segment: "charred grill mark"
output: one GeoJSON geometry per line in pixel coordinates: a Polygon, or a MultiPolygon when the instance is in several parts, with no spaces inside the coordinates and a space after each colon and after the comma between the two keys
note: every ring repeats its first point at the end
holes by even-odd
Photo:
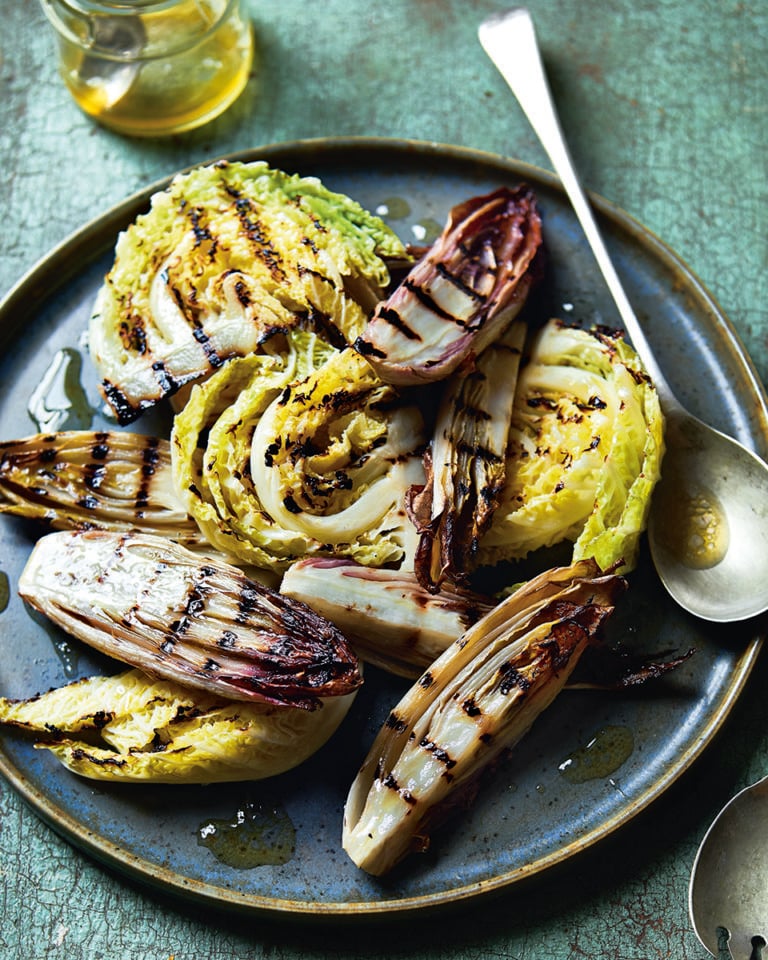
{"type": "Polygon", "coordinates": [[[482,710],[477,704],[473,697],[469,697],[462,704],[462,709],[468,716],[473,717],[482,716],[482,710]]]}
{"type": "Polygon", "coordinates": [[[413,806],[417,805],[418,801],[409,790],[402,788],[394,776],[392,772],[388,772],[381,780],[382,785],[388,789],[398,793],[402,800],[409,806],[413,806]]]}
{"type": "Polygon", "coordinates": [[[147,335],[144,320],[140,317],[133,316],[128,320],[124,320],[119,324],[118,334],[124,349],[128,352],[142,356],[146,354],[148,350],[147,345],[147,335]]]}
{"type": "Polygon", "coordinates": [[[152,363],[152,369],[155,374],[157,382],[164,394],[170,394],[176,391],[179,386],[171,375],[167,372],[163,361],[156,361],[152,363]]]}
{"type": "Polygon", "coordinates": [[[492,450],[487,447],[465,441],[462,441],[457,444],[457,452],[462,455],[478,457],[488,463],[498,463],[502,462],[502,457],[492,450]]]}
{"type": "Polygon", "coordinates": [[[321,272],[302,264],[298,264],[298,270],[299,276],[310,276],[328,285],[333,289],[337,288],[335,281],[321,272]]]}
{"type": "Polygon", "coordinates": [[[456,764],[456,760],[452,758],[448,752],[438,744],[431,740],[427,737],[423,737],[419,742],[419,747],[431,755],[440,763],[444,766],[446,771],[451,770],[456,764]]]}
{"type": "Polygon", "coordinates": [[[393,711],[388,716],[385,722],[386,727],[400,733],[404,732],[407,728],[408,725],[406,720],[393,711]]]}
{"type": "Polygon", "coordinates": [[[386,352],[376,347],[361,336],[358,336],[353,345],[355,350],[363,357],[373,357],[381,359],[386,359],[387,355],[386,352]]]}
{"type": "Polygon", "coordinates": [[[265,467],[272,467],[274,464],[274,457],[279,454],[282,444],[282,438],[278,437],[266,447],[264,458],[265,467]]]}
{"type": "Polygon", "coordinates": [[[502,695],[508,695],[513,689],[518,689],[525,693],[530,687],[530,680],[523,674],[515,663],[508,661],[499,668],[498,675],[499,690],[502,695]]]}
{"type": "Polygon", "coordinates": [[[255,255],[267,268],[274,279],[280,283],[285,282],[285,273],[281,260],[281,256],[272,243],[268,232],[257,216],[258,212],[254,203],[247,198],[239,196],[234,205],[242,232],[248,240],[255,255]]]}
{"type": "Polygon", "coordinates": [[[407,324],[396,310],[391,307],[384,307],[378,311],[378,316],[403,335],[407,339],[417,341],[422,341],[421,335],[407,324]]]}
{"type": "Polygon", "coordinates": [[[158,449],[159,441],[156,437],[147,437],[142,454],[142,480],[135,497],[134,506],[137,515],[141,516],[143,511],[149,504],[152,478],[155,473],[157,464],[160,458],[160,454],[158,449]]]}
{"type": "Polygon", "coordinates": [[[438,262],[434,264],[436,272],[447,281],[453,285],[478,303],[483,304],[486,302],[487,298],[465,282],[462,278],[452,273],[443,262],[438,262]]]}
{"type": "Polygon", "coordinates": [[[445,310],[437,304],[429,293],[422,287],[413,282],[413,280],[407,278],[403,282],[403,287],[415,297],[425,308],[429,310],[441,319],[445,320],[460,326],[465,326],[464,321],[445,310]]]}
{"type": "Polygon", "coordinates": [[[242,280],[237,280],[234,285],[235,294],[239,303],[245,308],[248,308],[252,302],[251,293],[247,286],[242,280]]]}
{"type": "Polygon", "coordinates": [[[238,614],[235,622],[241,624],[246,623],[253,613],[259,609],[260,603],[260,598],[258,593],[249,582],[243,581],[241,591],[238,600],[238,614]]]}
{"type": "Polygon", "coordinates": [[[101,463],[86,463],[83,468],[83,484],[90,490],[94,492],[98,491],[107,474],[107,467],[101,463]]]}
{"type": "Polygon", "coordinates": [[[211,243],[211,249],[209,255],[211,260],[214,259],[218,243],[208,226],[202,223],[204,212],[201,208],[193,208],[189,213],[189,217],[193,234],[195,238],[195,246],[198,247],[207,242],[211,243]]]}
{"type": "Polygon", "coordinates": [[[110,451],[109,442],[110,436],[108,432],[99,432],[94,435],[95,443],[91,449],[91,457],[95,460],[104,460],[108,458],[110,451]]]}
{"type": "Polygon", "coordinates": [[[82,761],[99,766],[109,766],[120,767],[126,764],[127,760],[118,756],[95,756],[89,753],[81,747],[76,747],[72,749],[72,758],[76,761],[82,761]]]}
{"type": "Polygon", "coordinates": [[[207,577],[211,575],[212,571],[210,567],[201,567],[199,571],[199,575],[196,581],[189,586],[184,605],[183,612],[180,618],[172,622],[168,629],[168,634],[160,645],[160,649],[165,653],[171,653],[177,641],[190,630],[195,620],[204,613],[206,605],[206,597],[208,590],[204,582],[207,577]]]}
{"type": "Polygon", "coordinates": [[[216,368],[222,365],[223,361],[211,343],[208,333],[200,323],[196,321],[192,328],[192,334],[194,338],[201,346],[206,359],[212,367],[216,368]]]}
{"type": "Polygon", "coordinates": [[[348,345],[346,338],[342,332],[335,323],[331,315],[323,311],[312,305],[310,309],[305,315],[305,320],[308,324],[334,347],[340,350],[345,349],[348,345]]]}
{"type": "Polygon", "coordinates": [[[434,678],[432,674],[427,670],[421,677],[418,682],[419,686],[426,689],[430,688],[434,682],[434,678]]]}
{"type": "Polygon", "coordinates": [[[457,415],[461,415],[478,423],[491,420],[491,415],[488,411],[464,401],[461,396],[457,396],[452,407],[457,415]]]}
{"type": "Polygon", "coordinates": [[[218,646],[224,649],[232,649],[236,646],[237,640],[237,636],[233,631],[225,630],[216,642],[218,646]]]}
{"type": "Polygon", "coordinates": [[[548,397],[540,397],[529,397],[526,401],[527,406],[533,409],[544,408],[550,410],[556,410],[558,406],[557,401],[554,400],[548,397]]]}

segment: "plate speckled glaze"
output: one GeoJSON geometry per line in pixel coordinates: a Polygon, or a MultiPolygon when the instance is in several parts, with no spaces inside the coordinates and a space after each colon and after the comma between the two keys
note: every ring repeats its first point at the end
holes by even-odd
{"type": "MultiPolygon", "coordinates": [[[[648,695],[564,692],[500,769],[488,780],[472,808],[434,836],[429,852],[411,858],[382,881],[357,871],[340,847],[342,808],[348,787],[379,725],[405,686],[369,668],[365,687],[339,733],[309,762],[289,774],[261,783],[192,788],[100,784],[76,778],[24,737],[6,730],[0,734],[0,770],[42,818],[77,845],[118,871],[187,898],[258,914],[350,917],[425,910],[500,890],[581,853],[644,809],[687,769],[717,731],[741,691],[762,642],[757,626],[749,623],[722,629],[698,622],[682,612],[664,595],[645,553],[610,628],[611,636],[633,651],[696,650],[696,654],[648,695]],[[285,863],[233,867],[231,852],[220,858],[200,842],[207,823],[234,821],[239,810],[257,834],[256,810],[282,825],[285,863]],[[596,761],[590,775],[584,758],[596,761]]],[[[536,188],[544,222],[549,266],[536,309],[584,324],[619,324],[578,224],[556,179],[537,168],[496,156],[436,144],[356,139],[278,143],[231,159],[263,159],[290,172],[314,175],[380,213],[407,242],[430,240],[454,203],[504,184],[526,180],[536,188]]],[[[0,372],[0,440],[32,434],[51,409],[70,407],[60,424],[63,428],[106,427],[82,337],[96,291],[110,263],[117,233],[147,206],[156,183],[76,233],[22,279],[0,305],[0,322],[7,345],[0,372]]],[[[727,319],[686,266],[654,236],[612,204],[594,197],[598,217],[618,269],[673,389],[693,412],[765,454],[768,444],[768,412],[765,395],[727,319]]],[[[0,616],[0,694],[23,698],[71,679],[116,667],[31,615],[14,593],[35,534],[27,523],[4,517],[0,522],[0,569],[8,579],[10,599],[0,616]]],[[[149,421],[139,429],[163,429],[165,425],[149,421]]],[[[258,839],[266,852],[274,840],[258,839]]]]}

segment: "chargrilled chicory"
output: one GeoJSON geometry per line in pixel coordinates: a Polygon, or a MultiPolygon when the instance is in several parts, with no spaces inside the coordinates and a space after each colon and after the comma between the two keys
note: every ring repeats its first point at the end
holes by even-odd
{"type": "Polygon", "coordinates": [[[99,531],[50,533],[38,541],[19,580],[19,592],[24,599],[68,633],[116,659],[142,669],[145,673],[229,699],[315,708],[323,697],[347,695],[362,683],[357,660],[345,638],[336,627],[303,604],[275,592],[246,577],[240,570],[216,559],[202,558],[174,542],[138,533],[115,534],[99,531]]]}
{"type": "Polygon", "coordinates": [[[407,277],[377,309],[355,344],[383,379],[402,386],[445,379],[471,353],[478,354],[506,328],[525,302],[534,278],[532,267],[541,242],[541,223],[533,191],[525,185],[512,189],[503,187],[489,195],[472,198],[452,208],[441,236],[411,270],[407,277]]]}
{"type": "Polygon", "coordinates": [[[175,491],[171,467],[170,443],[167,439],[120,431],[67,431],[33,436],[0,443],[0,512],[41,520],[54,529],[90,528],[122,531],[136,529],[173,539],[190,547],[203,547],[207,544],[194,520],[188,515],[175,491]]]}
{"type": "Polygon", "coordinates": [[[519,367],[527,330],[522,322],[514,322],[471,363],[467,362],[448,379],[438,412],[432,443],[425,455],[426,484],[409,492],[409,512],[420,534],[414,569],[420,582],[429,589],[438,589],[444,580],[456,582],[465,579],[474,568],[481,539],[490,526],[504,486],[507,449],[519,367]]]}
{"type": "Polygon", "coordinates": [[[459,636],[494,605],[492,599],[446,584],[436,593],[421,586],[413,571],[370,568],[351,561],[329,558],[309,558],[293,564],[282,577],[281,592],[304,602],[338,626],[362,658],[393,673],[413,678],[432,662],[459,636]]]}
{"type": "Polygon", "coordinates": [[[555,699],[608,615],[624,582],[614,575],[602,576],[594,561],[582,561],[567,568],[554,569],[531,580],[469,628],[420,677],[391,712],[373,744],[349,792],[344,811],[343,847],[356,865],[376,876],[387,872],[409,852],[426,849],[432,824],[456,795],[474,783],[482,772],[526,733],[538,715],[555,699]]]}

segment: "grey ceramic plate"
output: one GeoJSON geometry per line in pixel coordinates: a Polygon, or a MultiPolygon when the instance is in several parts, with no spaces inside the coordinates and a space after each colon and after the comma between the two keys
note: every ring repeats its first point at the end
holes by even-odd
{"type": "MultiPolygon", "coordinates": [[[[119,871],[188,898],[259,913],[347,916],[418,910],[463,900],[504,888],[576,855],[627,822],[681,775],[709,742],[738,697],[761,642],[752,624],[719,632],[684,615],[665,597],[645,556],[611,628],[614,638],[632,650],[696,649],[696,655],[647,695],[564,692],[503,767],[488,781],[473,808],[437,835],[428,853],[412,858],[384,882],[359,873],[340,849],[341,811],[348,787],[376,730],[404,686],[369,669],[366,686],[340,732],[324,750],[301,768],[269,782],[197,789],[96,784],[72,777],[22,736],[3,732],[0,770],[41,816],[73,842],[119,871]],[[217,856],[199,841],[206,824],[235,822],[239,810],[244,823],[233,832],[233,843],[217,856]],[[237,844],[249,834],[265,854],[284,852],[286,863],[234,867],[237,844]]],[[[356,140],[296,143],[261,149],[241,159],[263,158],[284,169],[313,175],[383,213],[406,241],[430,239],[454,202],[524,178],[537,188],[544,219],[550,265],[537,309],[589,324],[617,322],[574,217],[555,179],[539,170],[497,157],[431,144],[356,140]]],[[[93,296],[109,264],[116,233],[147,205],[149,189],[80,231],[25,277],[0,306],[0,323],[6,345],[0,376],[2,440],[36,431],[28,410],[31,402],[38,421],[70,428],[102,425],[93,372],[80,344],[93,296]]],[[[734,334],[713,300],[678,259],[642,227],[607,202],[596,200],[600,221],[628,291],[675,392],[696,414],[765,452],[768,436],[766,400],[734,334]]],[[[12,597],[0,616],[0,693],[18,698],[112,666],[31,616],[15,596],[15,585],[30,548],[33,531],[21,521],[0,521],[0,558],[12,597]]]]}

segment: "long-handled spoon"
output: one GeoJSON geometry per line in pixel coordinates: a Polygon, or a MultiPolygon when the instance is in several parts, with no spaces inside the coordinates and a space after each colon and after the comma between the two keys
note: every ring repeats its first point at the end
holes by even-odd
{"type": "Polygon", "coordinates": [[[653,560],[660,577],[670,594],[685,610],[710,621],[727,622],[746,619],[768,610],[768,466],[755,453],[689,414],[676,399],[662,373],[616,273],[571,160],[546,79],[531,18],[526,8],[518,8],[484,21],[479,28],[479,41],[514,93],[549,156],[576,213],[632,343],[655,384],[666,419],[666,451],[663,467],[664,475],[652,500],[648,534],[653,560]]]}

